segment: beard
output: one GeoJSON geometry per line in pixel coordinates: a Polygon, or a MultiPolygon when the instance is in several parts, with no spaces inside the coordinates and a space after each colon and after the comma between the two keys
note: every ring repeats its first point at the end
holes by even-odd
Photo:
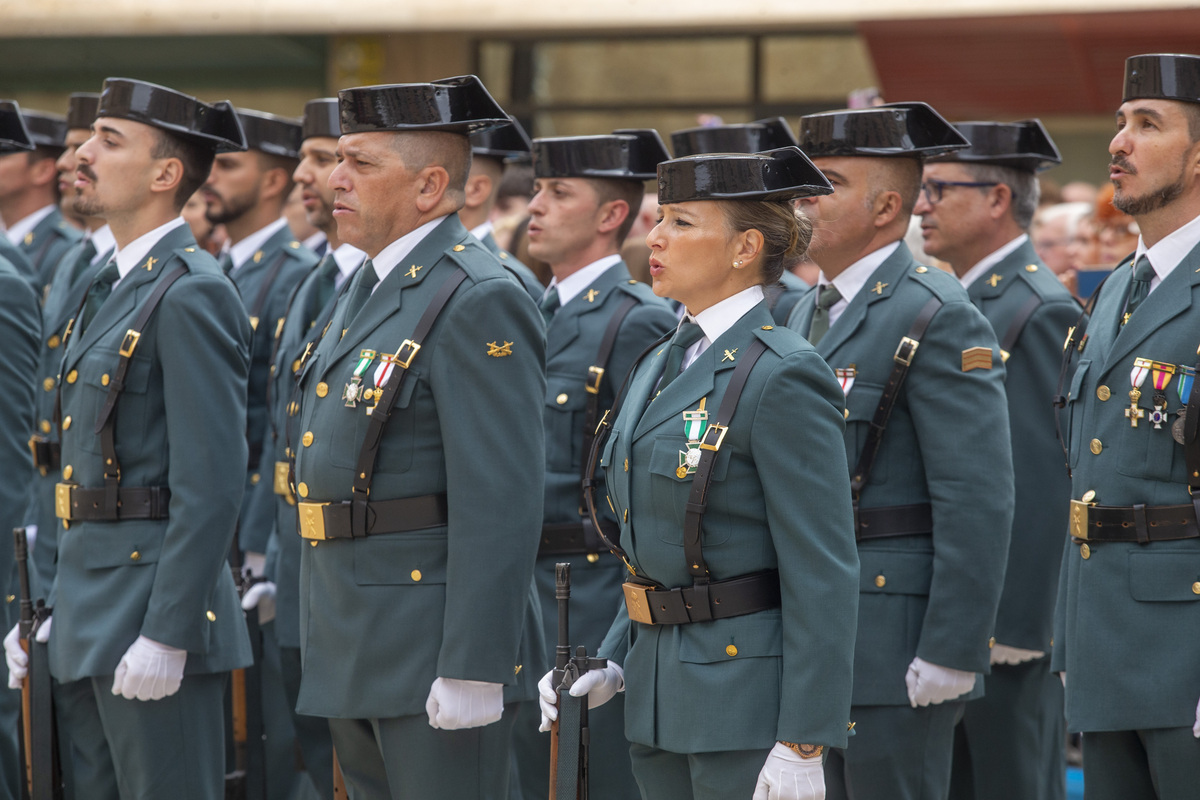
{"type": "Polygon", "coordinates": [[[332,228],[337,229],[333,215],[333,208],[332,203],[328,202],[322,197],[318,197],[318,204],[312,211],[307,214],[309,224],[321,231],[327,231],[332,228]]]}
{"type": "MultiPolygon", "coordinates": [[[[97,196],[85,197],[80,194],[79,189],[75,189],[75,195],[70,201],[71,207],[75,214],[86,217],[104,217],[105,208],[97,196]]],[[[85,176],[91,183],[93,189],[97,186],[98,180],[93,170],[87,165],[78,165],[77,171],[85,176]]]]}
{"type": "MultiPolygon", "coordinates": [[[[1117,209],[1134,217],[1149,213],[1165,207],[1183,194],[1187,187],[1187,178],[1185,171],[1186,159],[1182,159],[1179,176],[1174,182],[1154,189],[1139,196],[1122,195],[1121,189],[1115,187],[1112,205],[1117,209]]],[[[1139,174],[1124,158],[1117,156],[1112,159],[1112,164],[1121,168],[1134,175],[1139,174]]]]}
{"type": "Polygon", "coordinates": [[[225,224],[238,219],[256,206],[257,198],[255,192],[248,192],[240,196],[232,197],[227,199],[217,195],[220,199],[220,207],[216,208],[210,203],[206,209],[205,216],[207,220],[215,225],[220,224],[225,224]]]}

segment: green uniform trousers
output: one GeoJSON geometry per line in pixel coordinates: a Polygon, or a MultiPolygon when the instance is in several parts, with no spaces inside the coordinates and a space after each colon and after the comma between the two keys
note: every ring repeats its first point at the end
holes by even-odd
{"type": "Polygon", "coordinates": [[[292,710],[292,721],[296,734],[296,739],[302,754],[306,771],[321,798],[333,797],[333,750],[328,719],[300,714],[294,711],[298,697],[301,678],[301,657],[299,648],[280,646],[279,649],[283,686],[287,696],[288,706],[292,710]]]}
{"type": "Polygon", "coordinates": [[[963,719],[956,730],[951,787],[951,796],[957,800],[1012,800],[1017,797],[1032,800],[1064,800],[1066,796],[1065,720],[1062,684],[1059,677],[1049,671],[1049,660],[1049,656],[1016,665],[996,664],[985,678],[985,697],[967,702],[963,719]]]}
{"type": "Polygon", "coordinates": [[[510,746],[513,724],[522,703],[506,703],[501,721],[478,728],[449,731],[431,728],[426,714],[380,719],[329,719],[329,725],[350,800],[505,800],[509,789],[510,746]]]}
{"type": "MultiPolygon", "coordinates": [[[[753,795],[759,774],[770,751],[757,749],[733,751],[681,754],[635,743],[629,748],[633,771],[643,800],[748,800],[753,795]]],[[[592,765],[593,772],[602,769],[602,765],[592,765]]]]}
{"type": "Polygon", "coordinates": [[[855,723],[854,734],[845,750],[835,749],[828,756],[825,766],[827,800],[947,800],[949,792],[954,729],[964,713],[965,701],[951,701],[914,709],[908,706],[852,706],[851,719],[855,723]]]}
{"type": "Polygon", "coordinates": [[[18,741],[18,715],[21,703],[21,692],[7,688],[7,680],[0,689],[0,798],[7,800],[15,800],[20,797],[20,776],[24,773],[18,763],[19,756],[18,741]]]}
{"type": "Polygon", "coordinates": [[[224,796],[223,696],[226,674],[185,675],[178,693],[156,701],[129,700],[112,694],[113,675],[106,675],[59,685],[55,697],[60,722],[68,722],[69,739],[62,740],[64,727],[60,727],[60,751],[64,760],[70,757],[71,795],[78,800],[221,800],[224,796]]]}
{"type": "Polygon", "coordinates": [[[1190,727],[1104,732],[1083,732],[1083,743],[1085,800],[1200,800],[1200,739],[1195,738],[1190,727]]]}

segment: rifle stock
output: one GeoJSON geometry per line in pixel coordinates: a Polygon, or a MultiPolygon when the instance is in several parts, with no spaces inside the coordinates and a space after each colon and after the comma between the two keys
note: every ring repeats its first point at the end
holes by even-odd
{"type": "MultiPolygon", "coordinates": [[[[33,606],[30,593],[27,562],[28,552],[26,531],[24,527],[13,529],[15,558],[17,563],[20,592],[19,619],[19,637],[21,646],[27,657],[30,655],[30,637],[33,625],[33,606]]],[[[26,789],[32,798],[33,790],[31,675],[27,672],[21,687],[22,701],[21,707],[23,755],[26,789]]]]}

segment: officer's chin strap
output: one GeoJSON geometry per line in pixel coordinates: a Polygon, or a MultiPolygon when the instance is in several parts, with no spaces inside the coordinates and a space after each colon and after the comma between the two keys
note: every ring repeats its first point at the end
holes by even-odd
{"type": "Polygon", "coordinates": [[[1109,274],[1097,286],[1083,307],[1075,324],[1069,328],[1064,342],[1056,393],[1052,400],[1054,411],[1056,434],[1063,453],[1064,463],[1068,478],[1072,476],[1069,454],[1069,446],[1062,428],[1060,411],[1065,407],[1067,399],[1063,392],[1073,353],[1082,353],[1087,343],[1087,327],[1102,286],[1113,273],[1109,274]]]}

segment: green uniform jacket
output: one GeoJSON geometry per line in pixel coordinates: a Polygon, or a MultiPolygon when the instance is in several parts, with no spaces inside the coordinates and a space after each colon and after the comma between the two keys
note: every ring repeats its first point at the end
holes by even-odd
{"type": "Polygon", "coordinates": [[[54,277],[55,271],[66,252],[82,239],[82,232],[67,222],[63,217],[60,210],[56,208],[40,221],[18,246],[35,270],[35,288],[40,298],[44,298],[54,277]]]}
{"type": "MultiPolygon", "coordinates": [[[[847,398],[846,454],[848,463],[856,464],[884,386],[894,366],[893,354],[922,308],[934,296],[944,302],[924,334],[892,413],[859,508],[932,504],[933,536],[920,535],[868,540],[860,544],[861,577],[854,705],[909,705],[904,675],[914,656],[944,667],[984,673],[989,671],[989,648],[1004,576],[1013,516],[1013,473],[1004,380],[1005,372],[992,329],[955,278],[939,270],[918,266],[902,241],[896,251],[875,271],[816,347],[834,369],[855,366],[858,374],[847,398]],[[963,350],[978,346],[991,351],[992,368],[963,371],[963,350]]],[[[815,288],[798,303],[788,326],[807,333],[815,306],[815,288]]],[[[980,679],[973,696],[983,691],[980,679]]]]}
{"type": "MultiPolygon", "coordinates": [[[[301,547],[301,644],[304,674],[297,709],[302,714],[344,718],[387,718],[421,713],[436,676],[515,685],[520,666],[518,651],[529,606],[532,575],[541,523],[544,459],[541,407],[545,389],[543,324],[535,305],[491,254],[453,216],[444,220],[380,283],[342,336],[344,312],[355,285],[342,295],[327,335],[301,369],[301,430],[314,436],[296,455],[297,491],[309,501],[342,501],[351,498],[352,476],[369,420],[362,402],[349,409],[340,397],[364,349],[393,354],[410,335],[437,289],[459,267],[467,273],[418,352],[381,440],[371,492],[372,501],[446,493],[449,526],[301,547]]],[[[371,382],[378,358],[364,377],[371,382]]]]}
{"type": "Polygon", "coordinates": [[[271,481],[273,466],[260,448],[267,430],[267,384],[270,377],[270,359],[276,330],[286,313],[287,301],[298,284],[317,264],[317,257],[297,241],[289,228],[285,226],[266,241],[253,257],[230,274],[247,312],[252,314],[251,359],[247,403],[248,413],[246,434],[250,447],[250,463],[243,506],[243,520],[239,530],[239,545],[242,550],[260,553],[265,552],[270,528],[264,525],[246,524],[245,513],[259,481],[271,481]],[[254,306],[274,266],[282,258],[283,262],[267,293],[259,314],[253,316],[254,306]]]}
{"type": "MultiPolygon", "coordinates": [[[[62,259],[62,268],[56,270],[42,309],[44,334],[41,338],[37,379],[36,433],[52,442],[60,440],[53,422],[63,352],[62,341],[68,322],[79,309],[93,278],[107,260],[103,259],[85,265],[75,274],[77,264],[85,254],[85,243],[80,242],[70,248],[62,259]]],[[[33,510],[30,518],[39,528],[32,555],[32,564],[36,571],[38,584],[43,591],[49,588],[61,524],[55,515],[54,502],[55,485],[62,479],[59,471],[47,470],[46,475],[35,475],[33,510]]]]}
{"type": "Polygon", "coordinates": [[[31,285],[36,285],[35,269],[23,252],[17,246],[12,244],[6,235],[0,235],[0,257],[15,267],[19,273],[25,276],[31,285]]]}
{"type": "MultiPolygon", "coordinates": [[[[0,484],[0,530],[8,531],[23,526],[34,473],[28,442],[28,432],[32,430],[36,404],[35,381],[41,325],[37,298],[25,275],[7,260],[0,258],[0,353],[0,383],[5,389],[0,395],[0,472],[4,477],[0,484]]],[[[6,597],[18,594],[13,548],[0,546],[0,577],[6,597]]],[[[19,607],[16,602],[4,603],[5,615],[4,623],[9,630],[17,622],[19,607]]]]}
{"type": "MultiPolygon", "coordinates": [[[[1091,543],[1086,560],[1081,546],[1066,539],[1056,612],[1052,670],[1068,672],[1066,698],[1068,726],[1072,731],[1104,731],[1193,726],[1200,684],[1200,539],[1149,543],[1091,543]]],[[[1146,415],[1134,429],[1123,412],[1130,407],[1131,372],[1138,357],[1194,368],[1200,333],[1200,246],[1192,251],[1151,293],[1123,328],[1119,328],[1133,272],[1127,259],[1103,285],[1087,329],[1088,341],[1078,359],[1062,419],[1069,436],[1073,499],[1080,500],[1085,492],[1095,492],[1094,502],[1101,506],[1190,505],[1184,448],[1175,442],[1169,428],[1182,404],[1176,374],[1165,388],[1169,421],[1156,431],[1149,420],[1155,393],[1152,374],[1144,380],[1138,405],[1146,415]]]]}
{"type": "Polygon", "coordinates": [[[651,402],[668,350],[666,345],[638,363],[604,451],[609,497],[622,522],[621,543],[637,570],[669,587],[691,586],[683,549],[684,515],[694,477],[676,475],[686,440],[682,411],[695,409],[703,397],[712,423],[738,359],[757,338],[768,346],[751,373],[716,459],[703,522],[703,552],[713,581],[769,569],[780,569],[782,608],[726,619],[680,625],[643,625],[620,612],[599,653],[624,665],[626,732],[632,742],[683,753],[771,748],[776,740],[845,746],[848,736],[858,572],[852,529],[852,513],[842,437],[842,394],[829,369],[801,337],[774,324],[765,303],[759,303],[723,334],[651,402]]]}
{"type": "Polygon", "coordinates": [[[198,248],[186,225],[170,230],[151,250],[147,260],[123,278],[84,331],[71,333],[64,356],[62,460],[72,483],[90,489],[104,486],[100,439],[93,432],[125,334],[160,278],[185,263],[190,271],[167,291],[137,344],[116,410],[115,439],[123,487],[167,486],[171,492],[168,520],[77,522],[59,533],[56,577],[48,601],[55,611],[50,646],[51,673],[61,682],[113,673],[121,657],[139,635],[188,652],[186,673],[212,673],[250,665],[249,639],[227,561],[242,494],[246,448],[243,426],[250,329],[234,290],[211,257],[198,248]]]}
{"type": "Polygon", "coordinates": [[[1024,325],[1005,364],[1007,396],[1015,478],[1015,507],[1008,563],[995,629],[996,642],[1013,647],[1049,653],[1053,634],[1053,615],[1070,485],[1055,431],[1053,397],[1056,391],[1064,338],[1079,316],[1079,306],[1050,270],[1039,259],[1028,240],[968,287],[968,295],[989,321],[998,340],[1004,339],[1014,319],[1036,296],[1041,302],[1024,325]]]}
{"type": "Polygon", "coordinates": [[[541,283],[531,269],[518,260],[515,256],[500,248],[493,235],[490,232],[480,240],[488,250],[492,252],[501,262],[502,266],[515,276],[535,302],[539,301],[546,288],[541,283]]]}

